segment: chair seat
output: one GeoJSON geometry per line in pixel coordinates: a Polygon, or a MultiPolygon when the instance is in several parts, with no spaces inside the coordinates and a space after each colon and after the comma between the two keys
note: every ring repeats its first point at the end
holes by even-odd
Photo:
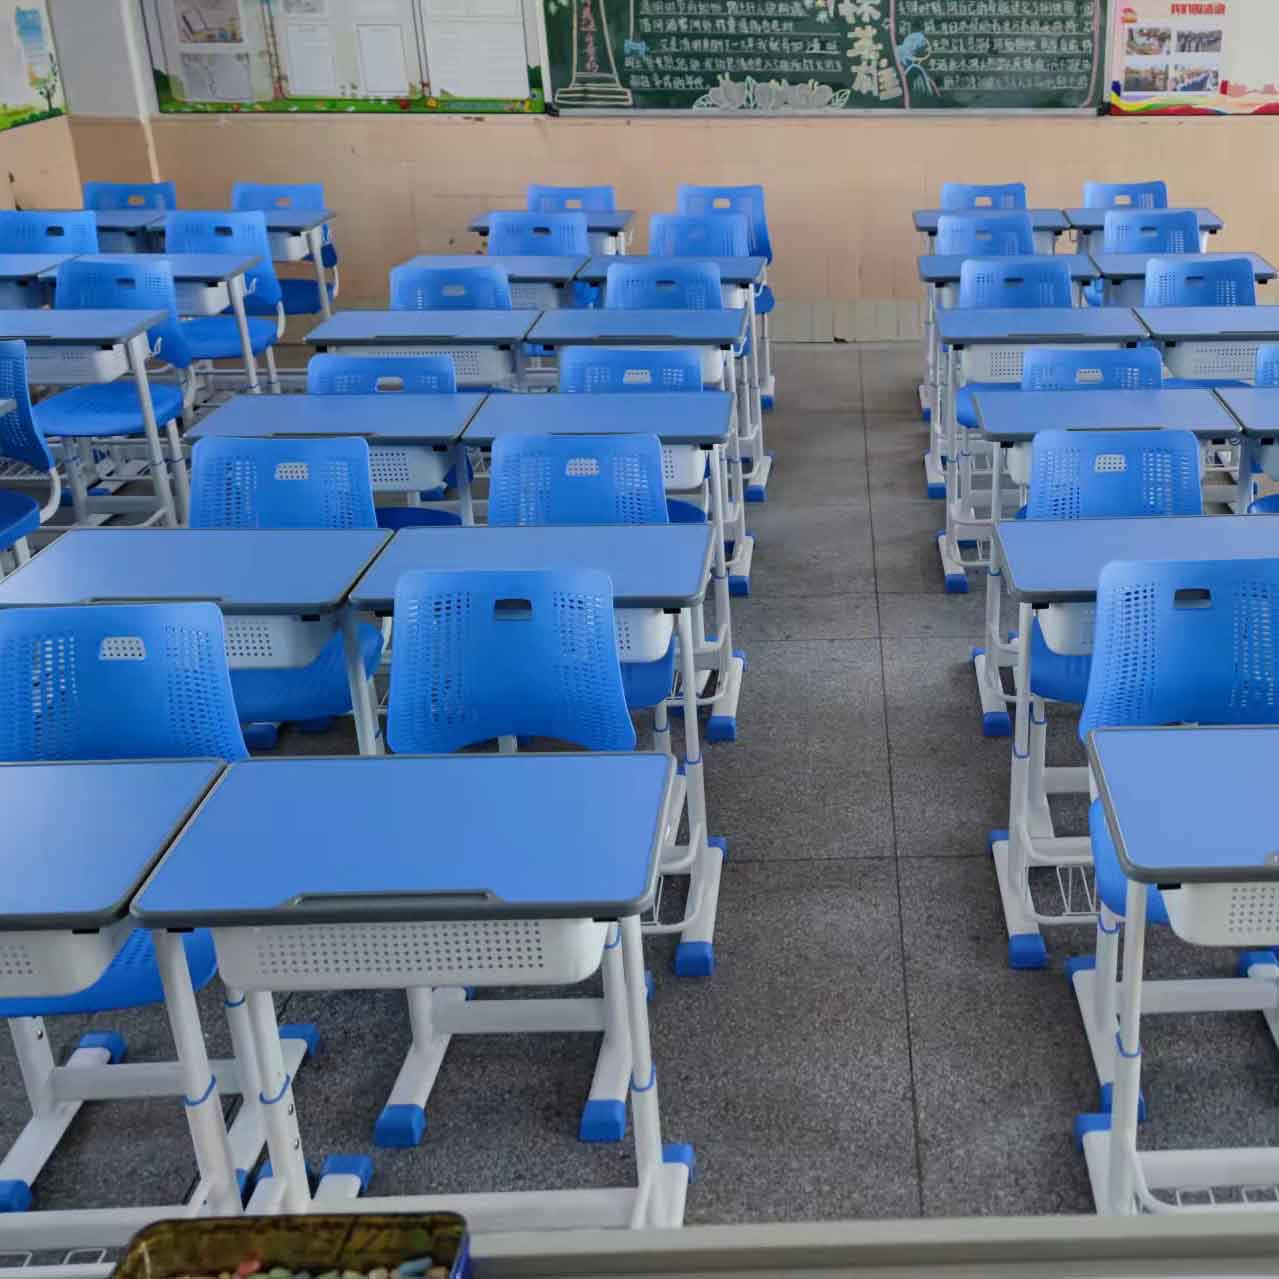
{"type": "MultiPolygon", "coordinates": [[[[107,383],[78,386],[60,392],[34,406],[36,420],[46,436],[66,438],[98,438],[141,435],[145,429],[136,386],[130,379],[107,383]]],[[[149,385],[157,424],[162,426],[182,415],[184,407],[182,389],[173,383],[151,381],[149,385]]]]}
{"type": "Polygon", "coordinates": [[[979,426],[973,397],[975,393],[982,393],[1020,391],[1020,383],[1010,382],[1006,383],[970,382],[959,388],[956,394],[956,419],[961,426],[974,430],[979,426]]]}
{"type": "MultiPolygon", "coordinates": [[[[1114,843],[1109,830],[1101,800],[1097,799],[1090,805],[1089,824],[1097,890],[1100,900],[1118,917],[1124,917],[1128,881],[1122,870],[1114,843]]],[[[1147,923],[1168,926],[1169,922],[1165,901],[1158,889],[1150,885],[1147,895],[1147,923]]]]}
{"type": "Polygon", "coordinates": [[[430,505],[379,507],[375,509],[379,528],[394,530],[427,526],[460,526],[462,522],[460,514],[450,510],[434,508],[430,505]]]}
{"type": "Polygon", "coordinates": [[[35,500],[19,492],[0,489],[0,550],[7,550],[22,538],[35,531],[40,526],[40,508],[35,500]]]}
{"type": "MultiPolygon", "coordinates": [[[[150,932],[138,928],[132,932],[99,980],[83,991],[59,997],[0,1000],[0,1017],[7,1018],[108,1012],[163,1003],[164,994],[150,932]]],[[[196,930],[182,938],[194,989],[199,990],[208,983],[216,970],[216,956],[211,934],[206,930],[196,930]]]]}
{"type": "MultiPolygon", "coordinates": [[[[305,721],[351,713],[350,691],[345,666],[343,639],[340,632],[334,635],[308,666],[289,668],[232,668],[231,683],[240,719],[244,723],[305,721]]],[[[360,646],[367,677],[376,670],[381,655],[383,640],[380,628],[361,623],[359,627],[360,646]]]]}
{"type": "Polygon", "coordinates": [[[1031,690],[1036,697],[1082,705],[1086,697],[1091,665],[1091,655],[1063,654],[1049,648],[1041,629],[1039,619],[1035,618],[1032,628],[1031,653],[1031,690]]]}
{"type": "Polygon", "coordinates": [[[769,313],[775,308],[775,296],[770,285],[762,285],[756,294],[755,307],[757,315],[764,315],[769,313]]]}
{"type": "MultiPolygon", "coordinates": [[[[181,329],[194,359],[233,359],[242,357],[240,337],[234,318],[230,316],[209,316],[182,321],[181,329]]],[[[276,320],[250,316],[247,321],[253,354],[260,354],[277,341],[276,320]]]]}
{"type": "Polygon", "coordinates": [[[666,501],[669,523],[706,523],[708,519],[707,512],[691,501],[668,497],[666,501]]]}
{"type": "Polygon", "coordinates": [[[1212,389],[1243,388],[1249,385],[1246,381],[1235,379],[1197,379],[1165,378],[1162,383],[1162,389],[1212,389]]]}
{"type": "Polygon", "coordinates": [[[1279,492],[1255,500],[1248,507],[1248,514],[1279,514],[1279,492]]]}
{"type": "MultiPolygon", "coordinates": [[[[318,282],[313,278],[293,277],[279,279],[285,315],[309,315],[320,314],[322,309],[318,282]]],[[[258,316],[269,317],[273,320],[276,315],[276,306],[259,299],[252,293],[245,297],[245,312],[252,317],[258,316]]],[[[326,289],[331,305],[334,299],[334,287],[326,283],[326,289]]],[[[224,315],[232,314],[229,309],[224,315]]]]}

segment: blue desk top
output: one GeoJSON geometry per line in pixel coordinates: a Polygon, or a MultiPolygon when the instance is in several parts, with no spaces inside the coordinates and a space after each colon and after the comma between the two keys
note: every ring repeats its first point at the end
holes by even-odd
{"type": "Polygon", "coordinates": [[[1170,428],[1191,430],[1202,438],[1221,439],[1239,434],[1238,425],[1210,390],[1189,388],[1165,390],[1086,389],[1082,390],[978,392],[973,396],[979,425],[986,437],[1003,442],[1029,441],[1040,430],[1113,430],[1170,428]]]}
{"type": "Polygon", "coordinates": [[[707,391],[679,393],[648,392],[595,394],[518,394],[489,396],[465,431],[466,442],[487,446],[499,435],[524,434],[619,434],[654,433],[666,444],[710,444],[727,442],[732,427],[733,398],[727,391],[707,391]]]}
{"type": "MultiPolygon", "coordinates": [[[[954,216],[966,213],[979,214],[988,214],[994,212],[1016,212],[1020,210],[998,210],[987,208],[964,210],[921,209],[913,211],[913,221],[916,230],[932,235],[937,231],[939,217],[943,215],[954,216]]],[[[1070,226],[1062,209],[1036,208],[1022,210],[1030,215],[1033,229],[1037,231],[1063,232],[1070,226]]]]}
{"type": "Polygon", "coordinates": [[[9,280],[28,280],[33,279],[45,273],[54,273],[62,263],[70,260],[77,255],[70,254],[31,253],[0,253],[0,279],[9,280]]]}
{"type": "MultiPolygon", "coordinates": [[[[349,594],[354,608],[389,614],[399,577],[416,568],[440,571],[535,571],[554,568],[602,570],[612,578],[615,607],[679,608],[702,600],[710,572],[713,525],[707,524],[507,527],[439,527],[402,529],[349,594]]],[[[0,605],[4,602],[3,589],[12,578],[0,583],[0,605]]]]}
{"type": "Polygon", "coordinates": [[[221,283],[243,274],[259,262],[258,255],[204,254],[149,254],[112,254],[78,255],[79,260],[100,263],[117,263],[127,266],[136,266],[159,261],[167,262],[170,266],[174,280],[178,282],[205,282],[221,283]]]}
{"type": "Polygon", "coordinates": [[[762,256],[732,257],[661,256],[647,255],[605,255],[592,257],[578,273],[578,279],[594,283],[605,282],[609,265],[617,263],[634,264],[675,264],[695,262],[711,262],[719,268],[722,283],[744,285],[761,282],[768,260],[762,256]]]}
{"type": "Polygon", "coordinates": [[[185,432],[186,439],[199,439],[207,436],[265,438],[332,436],[358,436],[375,443],[448,444],[457,441],[486,398],[483,393],[427,394],[383,392],[366,395],[290,395],[269,397],[246,394],[234,396],[185,432]]]}
{"type": "Polygon", "coordinates": [[[1220,388],[1216,393],[1247,435],[1279,436],[1279,387],[1247,387],[1243,388],[1220,388]]]}
{"type": "Polygon", "coordinates": [[[1139,253],[1094,253],[1090,255],[1104,280],[1144,279],[1148,262],[1152,259],[1173,258],[1178,261],[1205,261],[1244,257],[1252,260],[1255,278],[1259,281],[1268,281],[1276,277],[1276,268],[1263,256],[1253,253],[1232,253],[1222,252],[1178,254],[1137,252],[1139,253]]]}
{"type": "Polygon", "coordinates": [[[488,266],[501,268],[512,282],[527,282],[564,284],[574,279],[588,259],[580,256],[532,255],[495,255],[455,254],[451,255],[419,255],[399,265],[405,267],[447,269],[488,266]]]}
{"type": "Polygon", "coordinates": [[[744,307],[714,311],[672,310],[566,309],[545,311],[529,333],[529,340],[544,345],[585,345],[596,344],[629,345],[679,345],[729,347],[740,343],[745,337],[748,314],[744,307]]]}
{"type": "Polygon", "coordinates": [[[1003,520],[995,526],[995,551],[1005,567],[1007,588],[1015,597],[1030,603],[1085,602],[1094,599],[1101,570],[1113,560],[1223,560],[1279,557],[1279,521],[1255,516],[1190,516],[1062,521],[1003,520]]]}
{"type": "Polygon", "coordinates": [[[956,346],[981,344],[1000,345],[1023,343],[1087,343],[1099,341],[1135,343],[1148,337],[1146,330],[1132,311],[1124,307],[1091,308],[1081,307],[1056,308],[938,308],[936,315],[936,331],[943,344],[956,346]]]}
{"type": "Polygon", "coordinates": [[[304,341],[316,345],[368,345],[399,342],[432,345],[463,343],[475,345],[512,346],[522,341],[541,314],[539,310],[349,310],[340,312],[307,334],[304,341]]]}
{"type": "Polygon", "coordinates": [[[1129,877],[1141,882],[1171,884],[1269,880],[1279,878],[1279,838],[1263,803],[1243,801],[1222,806],[1204,802],[1203,781],[1227,768],[1232,794],[1261,802],[1272,793],[1279,770],[1279,728],[1271,726],[1105,728],[1090,733],[1087,750],[1122,867],[1129,877]]]}
{"type": "Polygon", "coordinates": [[[179,760],[175,761],[110,761],[86,763],[24,763],[0,765],[0,809],[4,814],[7,836],[0,848],[0,932],[48,928],[102,928],[126,915],[131,897],[224,766],[220,760],[179,760]]]}
{"type": "Polygon", "coordinates": [[[147,926],[174,926],[553,917],[619,918],[646,910],[654,897],[665,809],[675,761],[662,753],[405,756],[256,760],[232,765],[138,894],[132,912],[147,926]],[[423,803],[431,806],[430,832],[423,835],[423,803]]]}
{"type": "MultiPolygon", "coordinates": [[[[963,263],[972,259],[966,254],[925,254],[918,258],[918,276],[924,283],[938,285],[957,283],[961,277],[963,263]]],[[[1068,265],[1072,280],[1079,282],[1088,282],[1096,279],[1098,274],[1095,264],[1087,254],[1054,255],[1054,260],[1063,261],[1068,265]]],[[[1006,263],[1041,261],[1049,255],[1012,255],[990,260],[1006,263]]]]}
{"type": "Polygon", "coordinates": [[[146,208],[132,208],[116,210],[93,210],[98,230],[125,231],[138,231],[146,229],[162,229],[167,210],[162,209],[146,208]]]}
{"type": "Polygon", "coordinates": [[[391,536],[386,530],[288,530],[254,531],[125,528],[68,531],[0,583],[0,607],[111,602],[210,600],[233,613],[328,613],[342,605],[349,590],[391,536]]]}
{"type": "MultiPolygon", "coordinates": [[[[634,215],[632,210],[593,211],[584,210],[587,220],[588,231],[606,234],[620,234],[630,225],[634,215]]],[[[494,209],[474,218],[468,223],[468,230],[487,235],[494,209]]],[[[528,210],[515,210],[519,212],[528,212],[528,210]]]]}
{"type": "Polygon", "coordinates": [[[53,309],[0,310],[0,339],[22,339],[30,343],[105,346],[121,344],[165,320],[165,313],[160,311],[53,309]]]}
{"type": "MultiPolygon", "coordinates": [[[[268,232],[300,233],[333,220],[338,216],[334,211],[297,208],[280,208],[276,209],[261,210],[268,232]]],[[[225,213],[231,211],[224,209],[202,210],[192,210],[184,209],[180,212],[200,212],[225,213]]],[[[164,212],[160,216],[160,224],[156,229],[163,232],[164,212]]]]}
{"type": "Polygon", "coordinates": [[[1279,340],[1279,306],[1226,306],[1222,307],[1183,307],[1137,308],[1136,314],[1154,338],[1162,340],[1279,340]]]}
{"type": "MultiPolygon", "coordinates": [[[[1099,231],[1104,229],[1105,214],[1114,210],[1103,208],[1068,208],[1063,211],[1072,228],[1085,231],[1099,231]]],[[[1214,233],[1224,226],[1222,219],[1210,209],[1201,207],[1193,209],[1198,215],[1201,230],[1214,233]]]]}

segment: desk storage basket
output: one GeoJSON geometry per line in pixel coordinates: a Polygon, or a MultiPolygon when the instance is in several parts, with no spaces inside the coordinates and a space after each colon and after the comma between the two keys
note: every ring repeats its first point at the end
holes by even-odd
{"type": "Polygon", "coordinates": [[[423,445],[406,445],[384,446],[370,446],[370,471],[374,490],[380,492],[400,492],[434,490],[443,485],[449,466],[448,454],[423,445]]]}
{"type": "Polygon", "coordinates": [[[1251,381],[1255,372],[1258,343],[1212,342],[1181,342],[1168,345],[1164,351],[1164,360],[1170,372],[1176,377],[1188,379],[1213,378],[1227,378],[1251,381]]]}
{"type": "Polygon", "coordinates": [[[66,930],[42,931],[14,931],[0,935],[0,995],[9,998],[69,995],[84,990],[101,977],[134,928],[128,917],[107,928],[89,933],[71,933],[66,930]]]}
{"type": "Polygon", "coordinates": [[[662,452],[664,488],[670,491],[686,491],[699,488],[706,477],[706,455],[700,447],[693,445],[663,445],[662,452]]]}
{"type": "Polygon", "coordinates": [[[659,609],[620,609],[615,611],[615,629],[619,661],[624,662],[649,662],[661,659],[668,651],[674,627],[674,616],[659,609]]]}
{"type": "Polygon", "coordinates": [[[207,283],[199,281],[177,281],[174,285],[179,316],[213,316],[220,315],[231,306],[229,287],[225,282],[207,283]]]}
{"type": "Polygon", "coordinates": [[[1050,649],[1059,654],[1068,655],[1092,654],[1094,647],[1094,633],[1096,613],[1095,603],[1077,603],[1053,604],[1037,613],[1044,640],[1050,649]]]}
{"type": "Polygon", "coordinates": [[[309,666],[335,634],[337,623],[336,617],[328,616],[315,620],[304,620],[293,616],[265,615],[226,616],[225,621],[226,650],[229,664],[237,668],[289,668],[309,666]]]}
{"type": "Polygon", "coordinates": [[[293,262],[305,260],[309,252],[305,234],[289,231],[269,231],[268,236],[272,260],[279,262],[293,262]]]}
{"type": "Polygon", "coordinates": [[[1279,945],[1279,882],[1240,882],[1233,883],[1193,884],[1165,891],[1163,895],[1172,930],[1185,941],[1202,945],[1241,947],[1279,945]]]}
{"type": "Polygon", "coordinates": [[[516,309],[552,310],[559,309],[563,306],[561,287],[548,281],[523,281],[509,283],[512,305],[516,309]]]}
{"type": "Polygon", "coordinates": [[[127,352],[122,345],[103,349],[86,345],[29,344],[27,356],[29,381],[33,384],[63,385],[112,381],[128,372],[129,368],[127,352]]]}

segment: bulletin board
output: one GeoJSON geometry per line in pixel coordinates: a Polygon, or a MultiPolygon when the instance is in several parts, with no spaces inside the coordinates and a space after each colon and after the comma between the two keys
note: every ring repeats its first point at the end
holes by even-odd
{"type": "Polygon", "coordinates": [[[49,18],[44,0],[29,0],[24,4],[0,1],[0,130],[62,115],[65,110],[60,74],[49,18]]]}

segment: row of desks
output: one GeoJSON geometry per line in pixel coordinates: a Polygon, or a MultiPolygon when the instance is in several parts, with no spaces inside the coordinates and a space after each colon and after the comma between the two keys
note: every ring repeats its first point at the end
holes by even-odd
{"type": "MultiPolygon", "coordinates": [[[[949,214],[1017,212],[1029,213],[1033,230],[1060,234],[1070,230],[1087,233],[1104,230],[1105,214],[1115,210],[1103,208],[1037,208],[1024,210],[1006,210],[984,209],[951,211],[936,209],[914,210],[913,217],[915,229],[925,234],[936,235],[939,217],[949,214]]],[[[1224,227],[1224,221],[1210,209],[1199,207],[1192,210],[1198,215],[1201,230],[1214,235],[1224,227]]]]}
{"type": "MultiPolygon", "coordinates": [[[[1110,283],[1121,283],[1128,280],[1144,279],[1148,263],[1155,258],[1176,258],[1190,256],[1204,260],[1245,257],[1251,261],[1256,280],[1263,283],[1274,279],[1277,273],[1274,265],[1261,255],[1249,252],[1231,253],[1224,252],[1185,254],[1151,253],[1147,252],[1119,253],[1093,251],[1051,256],[1053,260],[1066,263],[1073,281],[1078,284],[1089,283],[1100,279],[1110,283]]],[[[919,277],[923,283],[936,286],[952,285],[960,280],[964,261],[970,260],[970,254],[925,254],[918,258],[919,277]]]]}
{"type": "Polygon", "coordinates": [[[1279,341],[1279,306],[1165,307],[1119,307],[1097,308],[940,308],[936,315],[936,330],[941,345],[957,349],[973,345],[1074,344],[1100,342],[1112,345],[1132,345],[1152,339],[1159,342],[1202,341],[1279,341]]]}

